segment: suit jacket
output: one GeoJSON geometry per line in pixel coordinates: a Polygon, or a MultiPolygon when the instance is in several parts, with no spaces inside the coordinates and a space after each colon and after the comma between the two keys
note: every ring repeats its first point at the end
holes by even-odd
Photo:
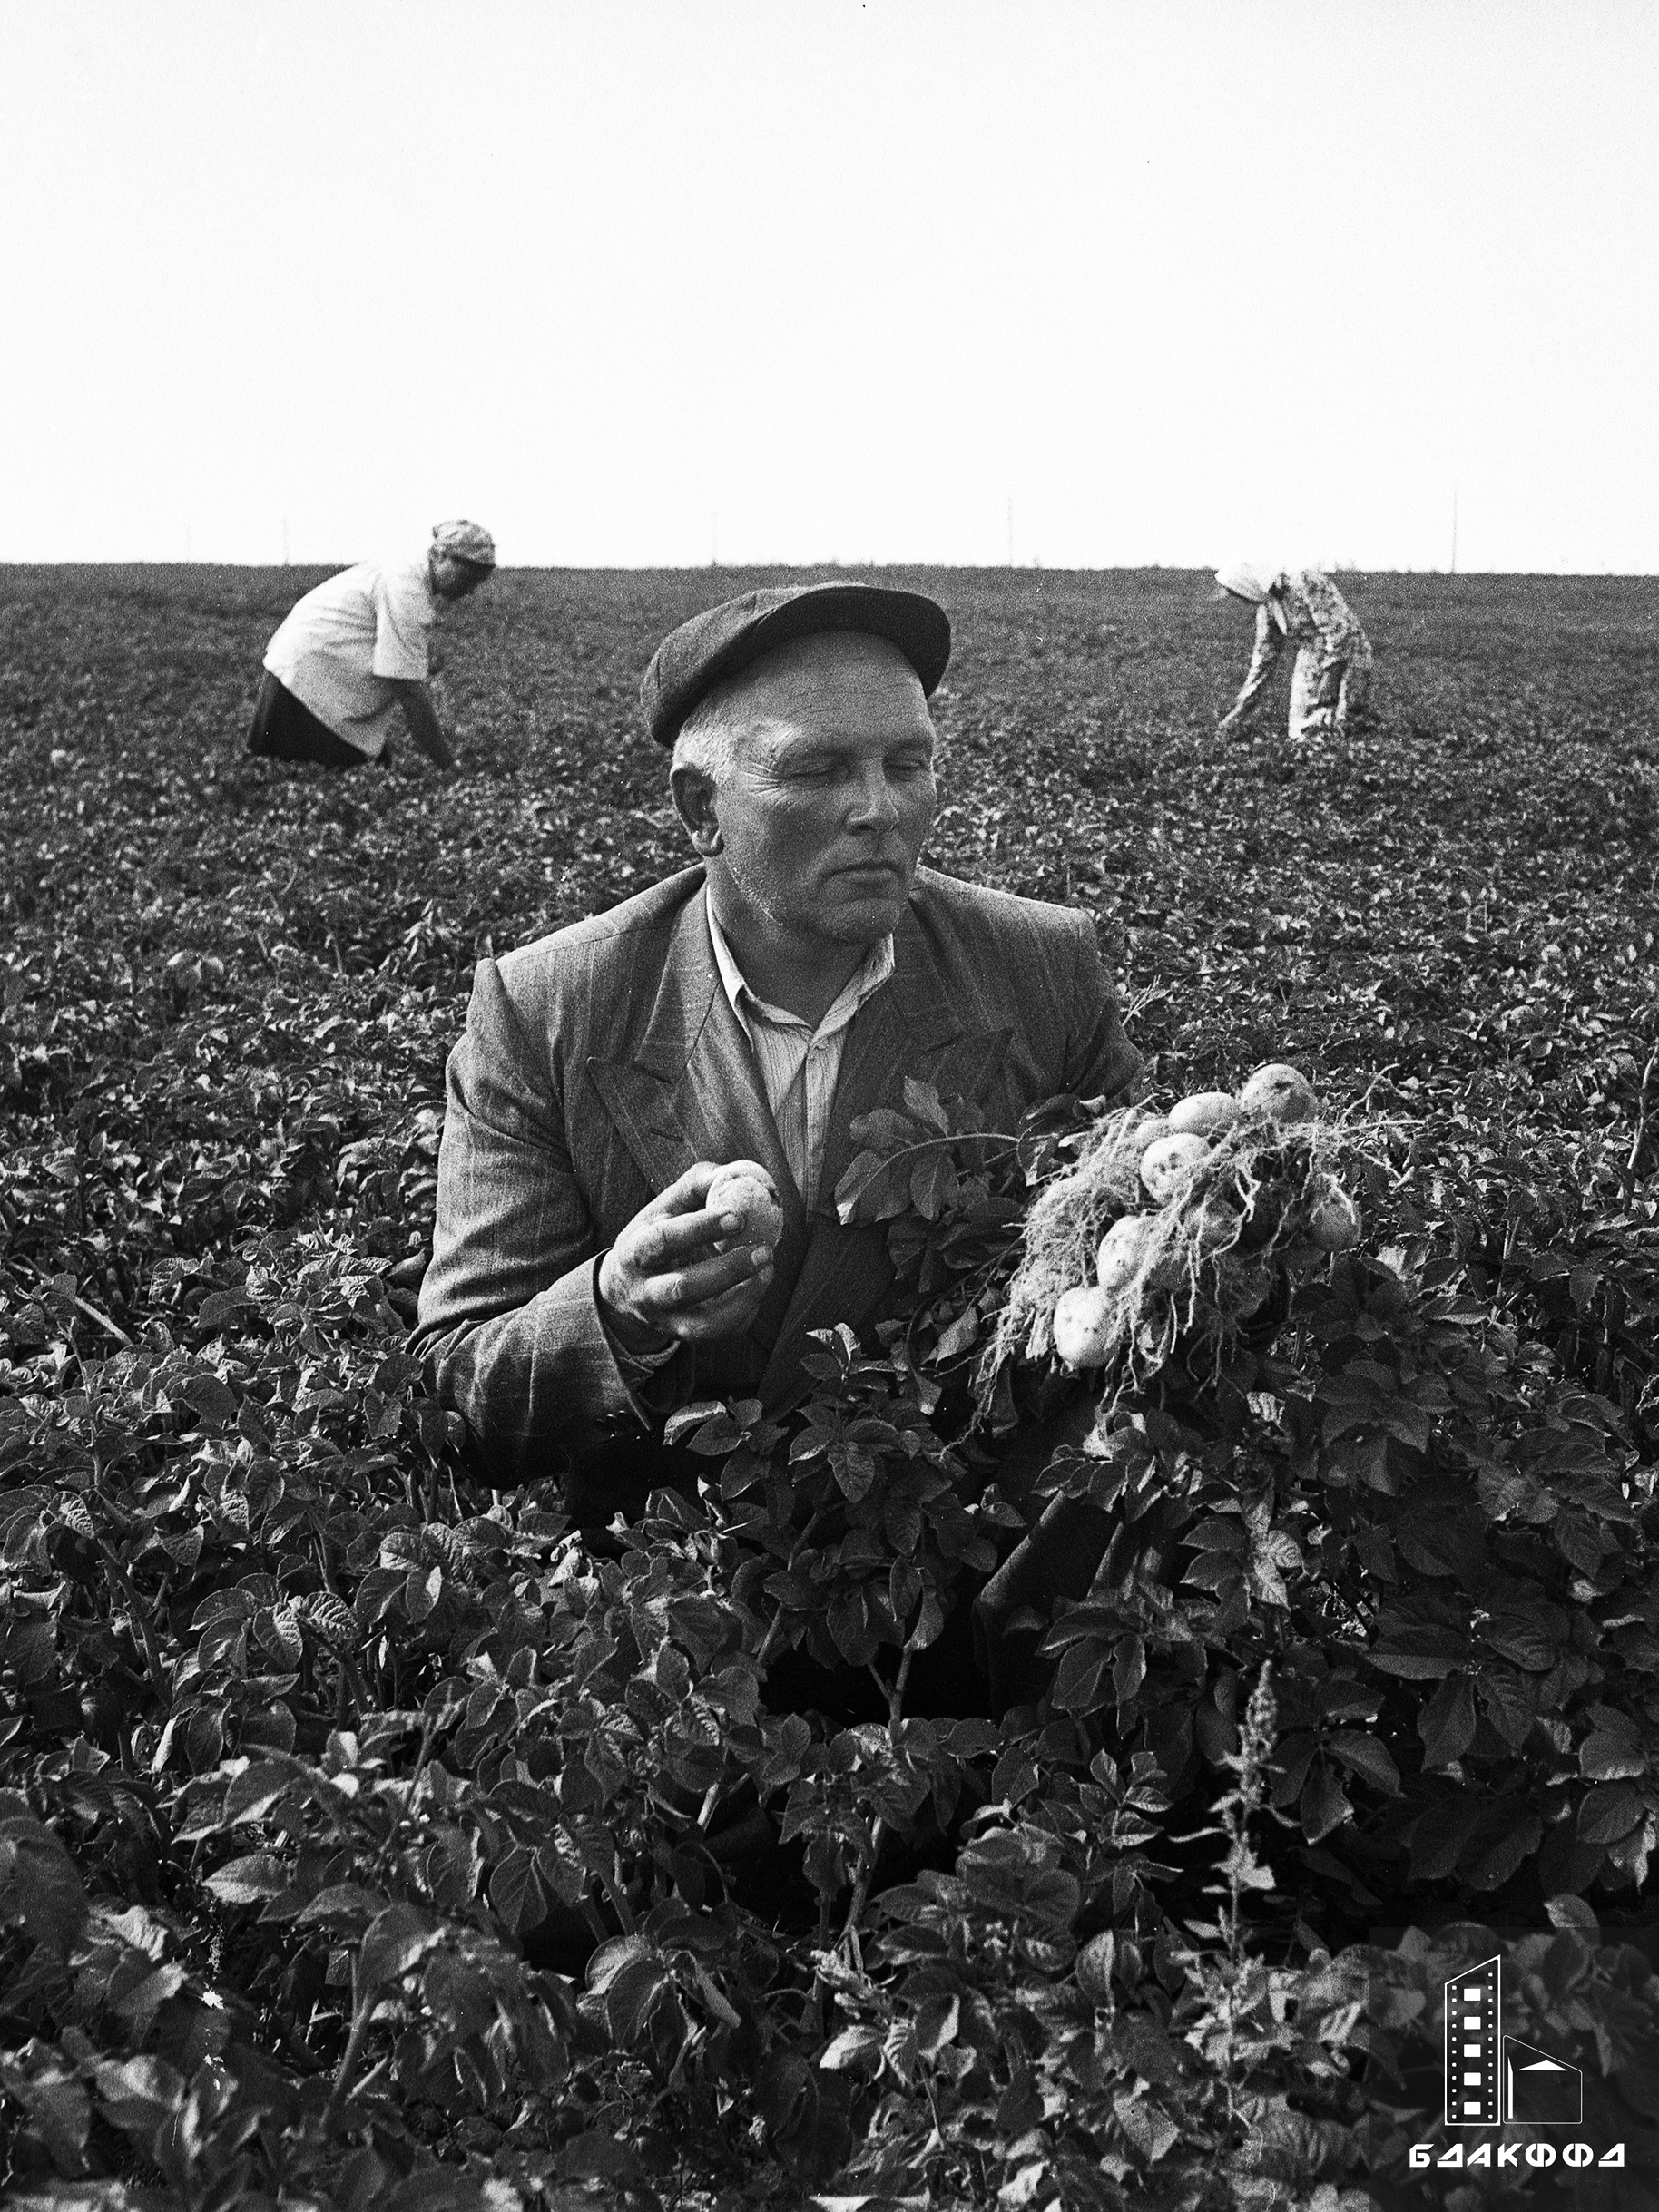
{"type": "Polygon", "coordinates": [[[658,1434],[669,1412],[694,1397],[753,1395],[776,1412],[805,1393],[799,1363],[810,1330],[879,1318],[893,1284],[883,1226],[844,1228],[835,1217],[833,1190],[855,1152],[852,1121],[879,1105],[902,1106],[906,1075],[981,1105],[990,1128],[1012,1130],[1028,1105],[1057,1092],[1121,1094],[1142,1065],[1124,1033],[1086,915],[972,886],[923,867],[895,931],[895,973],[850,1023],[839,1072],[817,1209],[810,1216],[789,1173],[747,1037],[722,988],[709,936],[703,870],[696,866],[598,915],[476,967],[466,1033],[449,1057],[433,1258],[421,1288],[415,1347],[431,1356],[441,1396],[463,1414],[490,1473],[502,1483],[526,1480],[658,1434]],[[696,1160],[765,1162],[783,1199],[785,1219],[768,1296],[749,1335],[719,1346],[682,1347],[663,1368],[645,1370],[613,1346],[595,1302],[598,1260],[632,1217],[696,1160]]]}

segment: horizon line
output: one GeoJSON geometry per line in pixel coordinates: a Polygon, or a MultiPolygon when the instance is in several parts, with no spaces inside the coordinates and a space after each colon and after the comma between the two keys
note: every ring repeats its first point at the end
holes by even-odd
{"type": "MultiPolygon", "coordinates": [[[[497,562],[499,573],[607,575],[745,573],[762,571],[963,571],[984,574],[1079,576],[1120,574],[1212,575],[1211,565],[1153,562],[1069,564],[1031,560],[1016,563],[914,558],[877,561],[820,559],[671,563],[497,562]]],[[[278,561],[177,559],[149,555],[36,558],[0,556],[0,573],[13,569],[101,569],[234,570],[274,573],[318,569],[334,573],[376,555],[360,553],[353,557],[278,561]]],[[[1557,569],[1377,566],[1346,560],[1297,563],[1329,574],[1443,578],[1449,582],[1487,577],[1548,580],[1641,581],[1659,578],[1659,566],[1643,569],[1585,568],[1557,569]]]]}

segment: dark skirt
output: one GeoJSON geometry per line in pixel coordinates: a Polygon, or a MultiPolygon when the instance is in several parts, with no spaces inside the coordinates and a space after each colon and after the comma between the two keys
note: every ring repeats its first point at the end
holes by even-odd
{"type": "Polygon", "coordinates": [[[367,765],[371,758],[332,731],[267,670],[263,677],[247,740],[247,749],[252,755],[288,761],[310,762],[343,769],[367,765]]]}

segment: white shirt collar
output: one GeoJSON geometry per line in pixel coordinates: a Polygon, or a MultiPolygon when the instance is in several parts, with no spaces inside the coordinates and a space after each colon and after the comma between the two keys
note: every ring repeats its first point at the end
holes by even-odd
{"type": "Polygon", "coordinates": [[[789,1010],[764,1002],[749,987],[715,913],[712,900],[705,898],[710,937],[722,987],[734,1013],[746,1023],[750,1010],[775,1027],[793,1027],[810,1037],[832,1034],[849,1024],[864,1003],[892,976],[897,964],[891,933],[870,947],[867,954],[816,1027],[789,1010]]]}

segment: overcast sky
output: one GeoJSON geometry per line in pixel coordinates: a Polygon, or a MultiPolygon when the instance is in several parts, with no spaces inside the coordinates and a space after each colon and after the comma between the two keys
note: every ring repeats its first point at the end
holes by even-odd
{"type": "Polygon", "coordinates": [[[1231,553],[1445,567],[1458,496],[1460,568],[1659,570],[1659,8],[1650,0],[0,0],[0,143],[8,210],[0,242],[0,559],[342,560],[413,542],[450,513],[487,522],[508,563],[633,564],[826,561],[1211,564],[1231,553]]]}

